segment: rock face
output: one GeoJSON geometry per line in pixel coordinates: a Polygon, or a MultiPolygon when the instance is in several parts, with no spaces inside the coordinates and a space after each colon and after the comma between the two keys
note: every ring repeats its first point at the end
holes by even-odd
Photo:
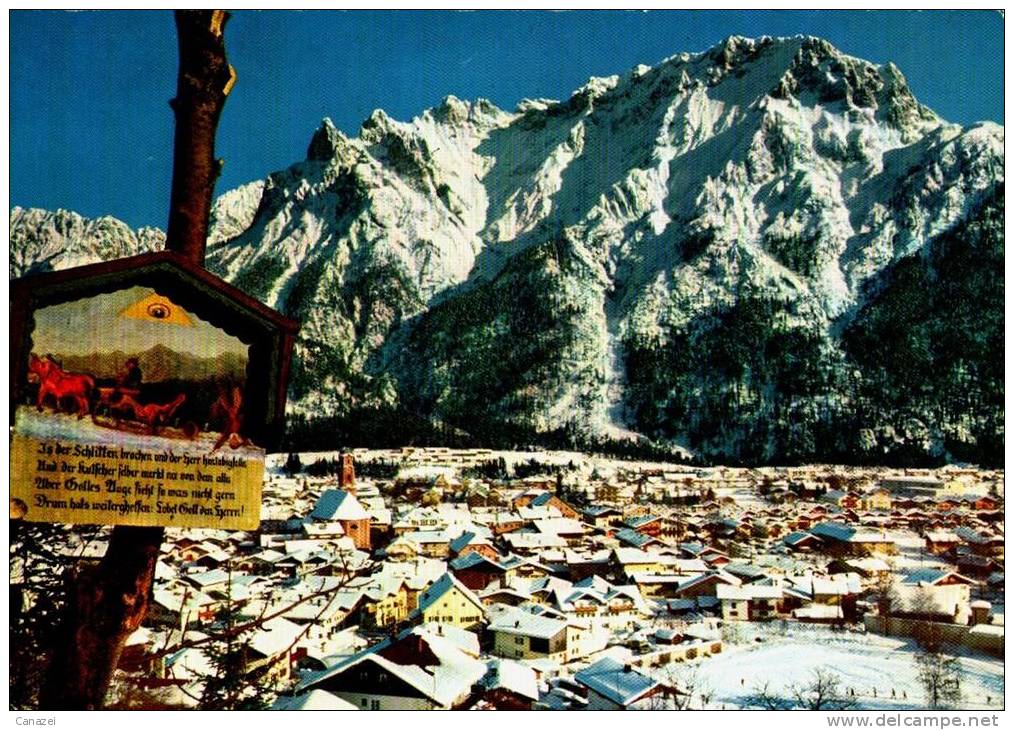
{"type": "MultiPolygon", "coordinates": [[[[309,143],[306,160],[221,196],[214,209],[207,266],[302,323],[290,403],[295,416],[329,417],[333,435],[355,438],[366,414],[400,425],[435,422],[481,441],[643,437],[687,447],[709,458],[734,461],[910,458],[999,459],[1003,442],[1003,127],[987,123],[965,127],[948,124],[913,98],[899,69],[845,56],[820,38],[730,38],[706,53],[677,55],[652,68],[640,66],[622,76],[591,80],[566,101],[526,100],[513,112],[452,97],[409,122],[395,122],[378,109],[351,139],[325,119],[309,143]]],[[[108,218],[88,223],[70,214],[15,210],[12,216],[12,273],[117,256],[161,243],[156,231],[132,232],[108,218]]]]}

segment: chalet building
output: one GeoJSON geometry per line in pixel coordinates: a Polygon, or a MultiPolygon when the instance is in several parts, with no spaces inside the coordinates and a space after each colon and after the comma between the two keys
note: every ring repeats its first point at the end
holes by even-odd
{"type": "Polygon", "coordinates": [[[860,497],[859,507],[864,510],[869,511],[889,511],[892,507],[892,497],[890,491],[886,489],[876,489],[860,497]]]}
{"type": "Polygon", "coordinates": [[[927,552],[936,555],[942,555],[952,552],[962,541],[955,532],[939,529],[927,531],[925,534],[925,545],[927,552]]]}
{"type": "Polygon", "coordinates": [[[201,592],[177,586],[177,590],[168,590],[164,588],[154,588],[149,606],[144,622],[146,626],[157,628],[166,628],[184,631],[193,624],[201,624],[213,621],[217,601],[201,592]]]}
{"type": "Polygon", "coordinates": [[[519,578],[531,579],[532,578],[543,578],[549,576],[552,572],[548,567],[534,559],[528,557],[512,555],[500,562],[503,566],[513,571],[514,575],[519,578]]]}
{"type": "Polygon", "coordinates": [[[450,554],[456,557],[463,557],[471,553],[477,553],[491,560],[498,560],[501,556],[489,539],[471,531],[465,531],[457,538],[449,542],[449,550],[450,554]]]}
{"type": "Polygon", "coordinates": [[[573,507],[555,495],[549,492],[543,492],[534,494],[530,493],[523,494],[513,501],[513,506],[517,509],[524,507],[546,507],[555,508],[559,513],[561,517],[575,520],[580,518],[582,514],[573,507]]]}
{"type": "Polygon", "coordinates": [[[356,548],[369,550],[371,545],[370,516],[353,494],[343,489],[328,489],[322,493],[308,519],[311,524],[328,523],[340,525],[343,533],[351,539],[356,548]]]}
{"type": "Polygon", "coordinates": [[[579,581],[592,576],[607,577],[612,573],[613,567],[610,552],[606,550],[595,554],[585,556],[571,553],[567,556],[567,570],[571,581],[579,581]]]}
{"type": "Polygon", "coordinates": [[[779,604],[782,600],[782,589],[777,586],[755,584],[751,585],[737,586],[718,584],[716,588],[716,596],[721,604],[722,616],[724,621],[761,621],[770,620],[777,617],[779,609],[779,604]]]}
{"type": "Polygon", "coordinates": [[[812,527],[810,532],[823,540],[822,550],[831,556],[864,556],[878,553],[885,554],[893,554],[897,552],[897,547],[892,540],[878,533],[870,532],[861,532],[855,528],[838,522],[823,522],[812,527]]]}
{"type": "Polygon", "coordinates": [[[449,710],[465,706],[471,698],[474,686],[487,674],[487,665],[478,659],[478,641],[467,645],[453,630],[427,626],[415,628],[350,657],[298,687],[297,696],[316,689],[325,690],[363,710],[449,710]]]}
{"type": "Polygon", "coordinates": [[[682,576],[665,574],[660,575],[644,573],[635,573],[630,578],[645,598],[677,598],[680,584],[688,579],[682,576]]]}
{"type": "Polygon", "coordinates": [[[962,574],[982,579],[988,578],[996,572],[1002,570],[1001,566],[994,560],[986,556],[968,552],[966,546],[959,546],[956,551],[956,565],[958,569],[962,574]]]}
{"type": "Polygon", "coordinates": [[[446,573],[418,596],[418,606],[408,618],[415,623],[430,623],[447,624],[466,629],[479,626],[485,619],[485,607],[480,599],[469,589],[450,573],[446,573]]]}
{"type": "Polygon", "coordinates": [[[404,533],[400,538],[416,546],[417,554],[431,558],[444,559],[450,557],[450,545],[451,539],[446,530],[423,530],[404,533]]]}
{"type": "Polygon", "coordinates": [[[871,557],[863,558],[841,558],[833,560],[827,566],[828,573],[832,575],[839,574],[848,574],[852,573],[867,579],[880,579],[892,573],[890,563],[881,558],[871,557]]]}
{"type": "Polygon", "coordinates": [[[582,511],[581,516],[586,523],[594,527],[602,530],[606,530],[613,525],[621,521],[622,515],[621,511],[615,508],[607,506],[591,506],[582,511]]]}
{"type": "Polygon", "coordinates": [[[497,514],[492,526],[493,535],[502,535],[511,533],[521,529],[525,526],[525,520],[515,512],[502,512],[497,514]]]}
{"type": "Polygon", "coordinates": [[[292,600],[283,595],[273,605],[285,605],[290,602],[294,606],[285,613],[285,619],[304,627],[310,625],[314,628],[332,635],[341,629],[362,623],[357,619],[360,613],[360,609],[366,602],[366,594],[358,590],[339,590],[330,595],[324,595],[302,601],[292,600]]]}
{"type": "Polygon", "coordinates": [[[492,638],[492,652],[498,656],[516,659],[551,659],[562,664],[578,655],[578,646],[583,629],[578,625],[564,618],[555,618],[550,615],[536,614],[520,609],[506,609],[500,611],[489,623],[488,630],[492,638]]]}
{"type": "Polygon", "coordinates": [[[263,623],[253,632],[245,646],[245,661],[243,671],[248,674],[254,674],[270,684],[282,685],[287,683],[292,675],[292,668],[298,658],[300,650],[295,646],[298,638],[304,631],[303,627],[282,617],[275,617],[263,623]]]}
{"type": "Polygon", "coordinates": [[[955,530],[955,534],[961,539],[963,544],[967,546],[970,552],[1000,560],[1004,559],[1004,539],[1002,535],[996,535],[984,532],[980,532],[970,527],[960,527],[955,530]]]}
{"type": "Polygon", "coordinates": [[[648,534],[636,531],[628,527],[619,528],[613,536],[625,546],[642,549],[652,545],[663,545],[658,539],[648,534]]]}
{"type": "Polygon", "coordinates": [[[658,554],[648,552],[642,549],[621,547],[613,550],[613,558],[614,568],[618,575],[624,575],[628,576],[638,572],[659,573],[663,572],[658,554]]]}
{"type": "Polygon", "coordinates": [[[662,517],[654,515],[639,516],[631,517],[624,521],[624,525],[630,529],[640,534],[655,538],[659,537],[662,531],[662,517]]]}
{"type": "Polygon", "coordinates": [[[934,615],[961,624],[967,623],[970,613],[970,588],[978,584],[975,580],[954,571],[927,568],[918,570],[906,576],[896,586],[900,607],[899,613],[909,613],[934,615]]]}
{"type": "Polygon", "coordinates": [[[509,587],[490,587],[478,594],[484,605],[488,607],[496,605],[511,606],[515,607],[532,600],[530,594],[515,588],[509,587]]]}
{"type": "Polygon", "coordinates": [[[934,499],[945,483],[937,477],[916,475],[888,476],[881,480],[880,487],[893,495],[902,496],[911,498],[934,499]]]}
{"type": "Polygon", "coordinates": [[[358,605],[356,612],[360,625],[367,629],[383,629],[400,624],[408,619],[411,602],[410,592],[404,579],[393,577],[380,577],[375,579],[363,590],[362,599],[358,605]]]}
{"type": "Polygon", "coordinates": [[[989,496],[983,496],[976,499],[973,506],[975,510],[988,511],[996,510],[998,505],[997,500],[989,496]]]}
{"type": "Polygon", "coordinates": [[[823,544],[822,540],[816,535],[810,532],[800,531],[794,531],[784,536],[781,542],[794,552],[809,552],[819,550],[823,544]]]}
{"type": "Polygon", "coordinates": [[[449,565],[454,576],[465,586],[473,591],[483,591],[491,585],[502,586],[507,584],[514,574],[513,569],[479,552],[470,552],[452,561],[449,565]]]}
{"type": "Polygon", "coordinates": [[[685,579],[679,584],[675,592],[675,597],[682,598],[697,598],[703,596],[717,597],[717,586],[722,585],[739,586],[743,584],[739,578],[723,571],[714,571],[685,579]]]}

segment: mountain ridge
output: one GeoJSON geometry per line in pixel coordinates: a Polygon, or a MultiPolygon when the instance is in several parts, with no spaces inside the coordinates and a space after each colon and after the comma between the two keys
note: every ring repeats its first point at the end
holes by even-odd
{"type": "MultiPolygon", "coordinates": [[[[206,265],[222,276],[302,322],[290,397],[293,414],[350,419],[360,409],[402,410],[484,437],[563,434],[568,438],[645,438],[684,446],[712,458],[755,461],[849,455],[874,458],[911,441],[928,456],[953,459],[996,437],[995,403],[961,427],[920,405],[916,414],[882,413],[848,444],[832,433],[848,422],[857,397],[849,369],[881,367],[847,348],[849,330],[901,262],[926,254],[954,231],[1002,206],[1003,128],[989,123],[961,127],[947,124],[913,97],[899,69],[846,56],[821,39],[801,36],[785,39],[731,37],[705,52],[677,54],[652,67],[638,66],[622,75],[591,79],[564,101],[522,100],[513,112],[451,96],[405,123],[376,110],[351,138],[325,119],[310,138],[305,160],[217,198],[206,265]],[[886,426],[915,418],[932,437],[894,439],[886,426]]],[[[73,254],[45,257],[54,245],[16,243],[12,212],[12,259],[67,263],[73,254]]],[[[969,284],[993,292],[993,280],[969,284]]],[[[108,244],[91,255],[116,252],[108,244]]]]}

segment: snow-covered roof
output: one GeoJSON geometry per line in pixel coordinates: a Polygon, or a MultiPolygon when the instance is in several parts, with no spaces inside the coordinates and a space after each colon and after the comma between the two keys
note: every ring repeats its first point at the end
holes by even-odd
{"type": "Polygon", "coordinates": [[[369,515],[359,502],[354,495],[342,489],[328,489],[322,493],[310,515],[311,519],[324,520],[357,520],[368,519],[369,515]]]}
{"type": "Polygon", "coordinates": [[[891,569],[889,564],[883,558],[868,557],[860,558],[849,559],[845,561],[846,565],[861,571],[868,572],[885,572],[891,569]]]}
{"type": "Polygon", "coordinates": [[[830,620],[841,619],[843,615],[841,607],[836,605],[827,605],[815,603],[792,610],[793,617],[799,619],[822,620],[830,620]]]}
{"type": "Polygon", "coordinates": [[[425,530],[409,532],[404,533],[401,537],[414,543],[417,545],[450,543],[450,539],[446,530],[425,530]]]}
{"type": "Polygon", "coordinates": [[[502,572],[506,570],[499,562],[490,559],[481,553],[473,551],[453,560],[449,564],[453,570],[463,570],[483,564],[488,565],[502,572]]]}
{"type": "Polygon", "coordinates": [[[612,589],[613,585],[599,575],[591,575],[573,584],[575,588],[590,588],[599,592],[604,593],[612,589]]]}
{"type": "Polygon", "coordinates": [[[961,582],[974,585],[975,581],[954,571],[932,568],[924,568],[915,571],[904,577],[901,582],[907,585],[936,585],[949,578],[953,578],[961,582]]]}
{"type": "Polygon", "coordinates": [[[649,692],[659,686],[658,682],[612,658],[606,657],[575,674],[576,681],[621,706],[626,706],[645,696],[649,692]]]}
{"type": "Polygon", "coordinates": [[[634,564],[653,564],[659,562],[659,557],[656,555],[637,548],[628,548],[620,547],[615,549],[614,553],[618,562],[623,565],[634,564]]]}
{"type": "Polygon", "coordinates": [[[789,533],[783,537],[783,543],[791,547],[796,545],[806,540],[815,540],[819,539],[817,535],[808,532],[800,531],[796,531],[789,533]]]}
{"type": "Polygon", "coordinates": [[[449,545],[451,550],[458,553],[468,545],[489,545],[490,541],[484,537],[480,537],[476,532],[470,531],[464,531],[460,536],[450,541],[449,545]]]}
{"type": "Polygon", "coordinates": [[[641,548],[647,545],[658,541],[654,538],[648,535],[640,533],[630,528],[621,528],[615,532],[614,536],[619,540],[635,548],[641,548]]]}
{"type": "Polygon", "coordinates": [[[229,573],[221,569],[214,569],[203,572],[188,574],[186,578],[200,587],[205,588],[227,582],[229,579],[229,573]]]}
{"type": "Polygon", "coordinates": [[[503,607],[496,617],[491,620],[488,627],[490,631],[516,635],[548,639],[556,636],[567,627],[568,621],[542,615],[536,615],[524,610],[503,607]]]}
{"type": "Polygon", "coordinates": [[[844,542],[851,541],[856,533],[855,529],[842,523],[834,522],[823,522],[816,525],[811,528],[811,533],[816,536],[844,542]]]}
{"type": "Polygon", "coordinates": [[[661,518],[655,515],[644,515],[640,516],[634,516],[627,518],[623,523],[632,528],[636,528],[660,520],[661,518]]]}
{"type": "Polygon", "coordinates": [[[592,518],[613,514],[621,514],[618,509],[612,507],[597,505],[593,505],[582,510],[582,514],[592,518]]]}
{"type": "Polygon", "coordinates": [[[969,629],[969,634],[975,635],[990,636],[1002,638],[1004,637],[1004,625],[978,624],[969,629]]]}
{"type": "MultiPolygon", "coordinates": [[[[152,592],[152,599],[154,603],[163,607],[172,612],[179,612],[183,606],[184,596],[184,591],[176,590],[169,590],[165,588],[156,586],[152,592]]],[[[185,591],[187,608],[191,610],[214,602],[211,598],[201,592],[192,589],[185,591]]]]}
{"type": "Polygon", "coordinates": [[[514,532],[503,535],[503,539],[514,549],[542,549],[556,547],[567,547],[567,541],[557,534],[533,533],[514,532]]]}
{"type": "Polygon", "coordinates": [[[716,585],[716,597],[720,600],[741,600],[764,599],[780,599],[783,592],[781,586],[770,586],[754,584],[739,586],[735,586],[723,584],[716,585]]]}
{"type": "Polygon", "coordinates": [[[304,631],[305,628],[282,617],[277,617],[263,623],[253,634],[248,641],[248,646],[263,656],[270,657],[284,651],[292,646],[304,631]]]}
{"type": "Polygon", "coordinates": [[[450,624],[431,622],[425,622],[418,627],[418,632],[438,636],[443,642],[447,642],[467,655],[478,658],[482,654],[479,637],[475,632],[450,624]]]}
{"type": "Polygon", "coordinates": [[[586,529],[586,525],[578,520],[569,518],[558,517],[556,518],[548,518],[535,520],[533,524],[538,531],[545,534],[563,535],[564,534],[575,534],[580,535],[585,533],[586,529]]]}
{"type": "Polygon", "coordinates": [[[309,692],[293,696],[280,696],[269,709],[279,711],[290,711],[305,710],[309,711],[324,710],[359,710],[356,706],[332,693],[321,689],[313,689],[309,692]]]}
{"type": "Polygon", "coordinates": [[[679,585],[679,591],[683,591],[702,583],[712,580],[717,580],[729,585],[739,586],[743,583],[741,579],[723,570],[714,571],[686,578],[679,585]]]}
{"type": "MultiPolygon", "coordinates": [[[[530,504],[537,507],[546,505],[553,499],[554,495],[549,492],[543,492],[531,500],[530,504]]],[[[544,481],[544,479],[540,479],[539,481],[544,481]]]]}
{"type": "Polygon", "coordinates": [[[538,678],[535,671],[529,667],[509,659],[496,658],[489,661],[489,670],[482,682],[485,687],[490,690],[502,688],[533,700],[539,700],[538,678]]]}
{"type": "Polygon", "coordinates": [[[528,505],[518,507],[516,511],[522,520],[532,520],[556,518],[562,517],[560,510],[554,506],[549,505],[537,506],[528,505]]]}
{"type": "Polygon", "coordinates": [[[345,535],[344,530],[339,522],[330,521],[326,522],[307,522],[303,524],[303,529],[307,536],[314,537],[326,537],[337,536],[339,537],[345,535]]]}

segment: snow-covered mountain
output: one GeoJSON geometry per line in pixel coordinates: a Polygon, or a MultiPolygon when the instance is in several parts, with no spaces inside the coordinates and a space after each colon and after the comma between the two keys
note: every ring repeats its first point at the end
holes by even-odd
{"type": "MultiPolygon", "coordinates": [[[[525,100],[512,112],[451,97],[407,123],[376,111],[351,138],[325,119],[310,141],[305,161],[223,195],[215,204],[207,266],[302,323],[290,407],[306,417],[335,416],[341,430],[380,410],[440,422],[483,440],[586,436],[622,438],[640,434],[726,459],[879,458],[886,451],[976,458],[1002,444],[1003,127],[988,123],[964,127],[947,123],[914,99],[900,71],[846,56],[819,38],[730,38],[705,53],[683,54],[609,78],[593,78],[565,101],[525,100]]],[[[108,219],[87,223],[68,214],[15,210],[12,215],[12,276],[35,265],[62,266],[158,245],[159,234],[129,231],[108,219]]]]}

